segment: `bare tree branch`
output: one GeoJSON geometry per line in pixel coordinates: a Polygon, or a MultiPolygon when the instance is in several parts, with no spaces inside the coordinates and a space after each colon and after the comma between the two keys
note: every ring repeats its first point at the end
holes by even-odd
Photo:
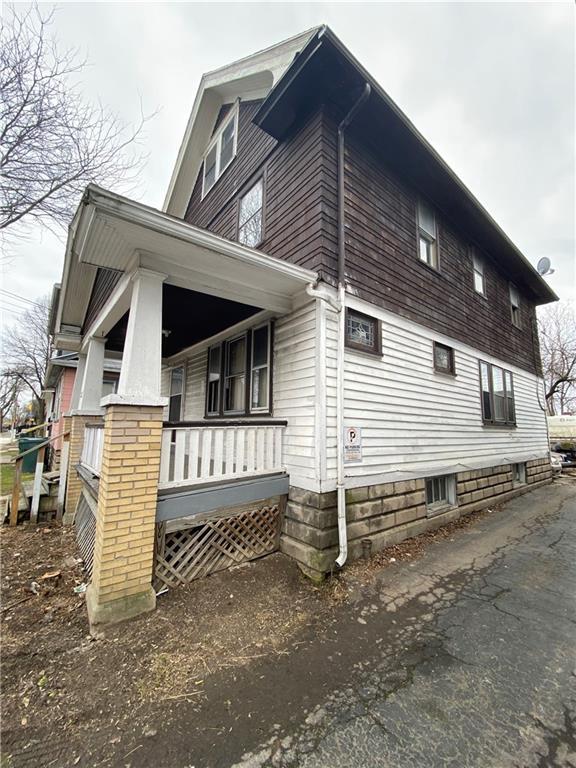
{"type": "Polygon", "coordinates": [[[3,340],[2,379],[12,382],[19,392],[28,389],[33,396],[38,417],[42,418],[44,405],[41,392],[45,389],[45,381],[48,362],[51,354],[51,344],[48,330],[49,308],[49,297],[44,297],[23,314],[15,325],[5,330],[3,340]]]}
{"type": "Polygon", "coordinates": [[[547,407],[550,415],[570,414],[576,412],[576,315],[572,304],[560,302],[543,308],[539,313],[538,325],[547,407]]]}
{"type": "Polygon", "coordinates": [[[2,177],[0,196],[0,231],[23,222],[39,222],[51,227],[68,225],[86,185],[91,182],[128,192],[135,182],[146,157],[134,149],[150,116],[141,115],[136,126],[129,126],[100,104],[86,103],[74,78],[82,73],[86,63],[75,49],[59,51],[49,32],[55,11],[43,15],[36,4],[27,10],[9,6],[0,27],[0,170],[2,177]]]}

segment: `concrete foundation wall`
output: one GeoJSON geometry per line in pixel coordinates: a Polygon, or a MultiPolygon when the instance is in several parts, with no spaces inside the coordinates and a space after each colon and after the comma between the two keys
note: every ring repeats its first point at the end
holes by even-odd
{"type": "MultiPolygon", "coordinates": [[[[348,560],[358,559],[363,553],[363,540],[369,540],[372,551],[377,551],[428,530],[440,527],[468,512],[501,503],[551,479],[550,460],[543,458],[526,462],[526,484],[514,485],[513,466],[508,464],[459,473],[455,477],[457,503],[441,512],[430,513],[426,505],[426,478],[349,489],[346,493],[347,507],[348,560]]],[[[335,492],[319,494],[291,486],[282,529],[281,550],[296,559],[303,570],[313,578],[320,578],[332,569],[338,553],[337,509],[335,492]]]]}

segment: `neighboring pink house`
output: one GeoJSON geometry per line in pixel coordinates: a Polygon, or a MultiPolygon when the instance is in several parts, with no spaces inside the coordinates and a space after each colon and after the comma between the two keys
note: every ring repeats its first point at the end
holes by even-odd
{"type": "MultiPolygon", "coordinates": [[[[78,364],[78,354],[65,352],[49,361],[47,376],[47,387],[45,391],[46,415],[46,420],[50,422],[48,430],[48,437],[61,435],[64,429],[63,416],[72,410],[72,402],[78,364]]],[[[103,397],[116,392],[120,368],[122,360],[105,359],[102,392],[103,397]]],[[[59,466],[60,452],[62,448],[62,437],[58,437],[52,444],[50,465],[53,470],[59,466]]]]}

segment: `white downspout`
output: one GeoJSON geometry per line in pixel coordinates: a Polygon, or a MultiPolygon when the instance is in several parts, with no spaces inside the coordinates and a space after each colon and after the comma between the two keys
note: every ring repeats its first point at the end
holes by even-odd
{"type": "Polygon", "coordinates": [[[306,288],[306,293],[313,298],[318,298],[328,303],[338,314],[337,374],[337,408],[336,412],[337,432],[337,512],[339,547],[339,553],[336,563],[340,568],[346,563],[348,552],[344,473],[343,439],[344,433],[344,388],[345,316],[346,294],[344,285],[340,285],[338,291],[338,298],[336,299],[324,288],[308,284],[306,288]]]}
{"type": "Polygon", "coordinates": [[[340,568],[346,563],[348,552],[345,492],[344,477],[344,452],[343,448],[344,426],[344,357],[345,347],[344,343],[345,335],[345,303],[346,295],[345,286],[341,283],[339,287],[339,327],[337,353],[337,477],[337,511],[339,547],[339,553],[336,563],[340,568]]]}

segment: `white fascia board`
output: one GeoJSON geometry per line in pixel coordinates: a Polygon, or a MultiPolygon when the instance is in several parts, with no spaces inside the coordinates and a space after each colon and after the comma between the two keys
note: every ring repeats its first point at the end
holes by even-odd
{"type": "MultiPolygon", "coordinates": [[[[158,233],[204,249],[217,252],[243,264],[274,272],[304,285],[317,282],[317,273],[286,261],[265,254],[256,250],[224,238],[144,205],[91,185],[89,188],[90,196],[96,208],[103,213],[115,218],[153,230],[158,233]]],[[[117,269],[125,269],[127,265],[118,264],[117,269]]]]}
{"type": "Polygon", "coordinates": [[[79,352],[81,345],[81,336],[77,334],[55,333],[53,339],[53,345],[55,349],[65,350],[79,352]]]}
{"type": "Polygon", "coordinates": [[[237,99],[264,98],[274,85],[289,67],[297,51],[301,49],[319,28],[315,27],[292,38],[206,74],[202,76],[169,184],[162,210],[182,218],[196,180],[202,158],[213,129],[220,107],[237,99]]]}

